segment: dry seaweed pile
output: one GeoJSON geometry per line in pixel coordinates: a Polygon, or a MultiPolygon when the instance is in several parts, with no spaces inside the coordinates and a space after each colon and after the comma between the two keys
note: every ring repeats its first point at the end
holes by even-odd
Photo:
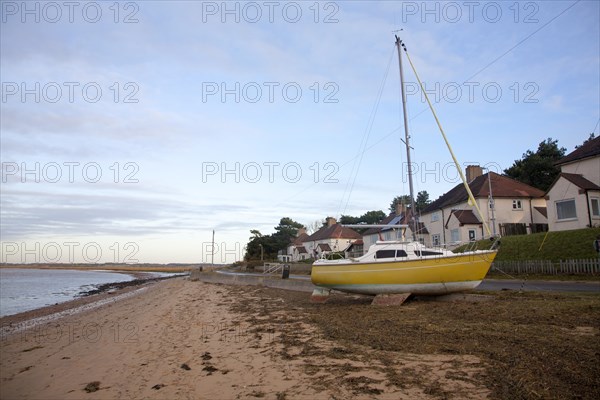
{"type": "Polygon", "coordinates": [[[134,279],[130,281],[117,282],[102,284],[97,286],[93,289],[79,293],[77,297],[85,297],[97,294],[115,290],[122,289],[127,287],[138,286],[148,283],[161,281],[167,279],[171,279],[178,276],[169,276],[165,277],[148,278],[138,279],[134,279]]]}
{"type": "MultiPolygon", "coordinates": [[[[234,288],[242,293],[252,291],[253,301],[235,304],[234,311],[250,315],[247,321],[259,333],[275,329],[280,333],[281,355],[289,360],[323,354],[333,361],[340,358],[368,362],[369,357],[374,365],[389,365],[395,362],[389,353],[447,356],[475,356],[484,364],[485,373],[469,371],[461,364],[445,372],[445,378],[483,383],[490,390],[492,398],[505,399],[570,398],[593,399],[600,397],[600,295],[502,292],[493,294],[494,300],[480,303],[454,302],[413,301],[400,307],[371,307],[369,297],[335,295],[325,304],[311,304],[307,294],[270,289],[234,288]],[[300,325],[318,326],[315,335],[340,344],[325,351],[301,334],[300,325]]],[[[342,377],[355,369],[351,364],[333,364],[325,367],[339,370],[330,381],[321,381],[323,385],[340,384],[352,392],[377,395],[381,388],[390,385],[400,388],[421,385],[425,393],[436,398],[461,397],[460,391],[446,388],[443,381],[425,381],[419,371],[404,370],[402,374],[386,369],[386,382],[382,383],[365,376],[342,377]]],[[[324,367],[307,363],[304,370],[309,374],[316,374],[324,367]]]]}

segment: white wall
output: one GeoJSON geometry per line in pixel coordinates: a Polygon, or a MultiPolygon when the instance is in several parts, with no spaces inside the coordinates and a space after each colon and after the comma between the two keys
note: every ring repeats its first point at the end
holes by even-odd
{"type": "Polygon", "coordinates": [[[561,171],[567,173],[579,174],[583,175],[586,179],[596,184],[596,185],[600,185],[600,156],[598,157],[592,158],[564,165],[561,166],[561,171]]]}
{"type": "Polygon", "coordinates": [[[328,244],[334,253],[335,252],[344,251],[351,243],[355,239],[335,238],[329,238],[331,239],[326,239],[315,241],[305,242],[303,243],[308,253],[309,257],[314,257],[314,251],[318,246],[320,244],[328,244]]]}
{"type": "Polygon", "coordinates": [[[585,228],[589,224],[587,202],[585,193],[579,194],[580,188],[564,178],[559,178],[548,194],[549,199],[547,201],[549,231],[557,231],[579,229],[585,228]],[[558,220],[556,209],[556,202],[570,199],[574,199],[576,208],[577,218],[565,220],[558,220]]]}
{"type": "Polygon", "coordinates": [[[453,215],[448,223],[447,231],[446,236],[446,242],[449,244],[453,244],[452,237],[452,231],[456,229],[458,230],[458,242],[465,242],[469,241],[469,231],[472,230],[475,232],[475,240],[482,240],[482,229],[484,229],[482,225],[465,225],[461,226],[457,218],[453,215]]]}
{"type": "MultiPolygon", "coordinates": [[[[547,219],[532,207],[546,207],[546,201],[542,198],[528,199],[530,198],[494,198],[495,206],[495,217],[496,233],[500,234],[499,225],[506,223],[547,223],[547,219]],[[513,200],[521,200],[521,210],[513,210],[513,200]]],[[[429,237],[439,233],[442,243],[444,242],[444,233],[447,244],[451,242],[450,232],[451,226],[446,229],[443,227],[451,214],[452,210],[471,210],[479,218],[480,218],[475,208],[466,202],[443,208],[443,214],[440,209],[435,212],[422,215],[421,222],[424,222],[429,232],[429,237]],[[439,216],[439,220],[432,222],[432,217],[436,212],[439,216]]],[[[490,231],[493,231],[491,219],[491,212],[489,207],[487,198],[477,198],[476,200],[485,220],[489,225],[490,231]]],[[[468,240],[468,229],[473,229],[471,225],[469,228],[461,229],[461,240],[464,241],[468,240]]],[[[481,230],[477,231],[477,238],[481,240],[481,230]]],[[[484,227],[484,234],[487,238],[488,234],[484,227]]]]}

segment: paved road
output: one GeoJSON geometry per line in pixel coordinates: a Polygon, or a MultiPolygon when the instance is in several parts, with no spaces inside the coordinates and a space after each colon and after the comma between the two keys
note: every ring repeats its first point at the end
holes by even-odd
{"type": "MultiPolygon", "coordinates": [[[[600,294],[600,282],[559,281],[520,280],[506,279],[485,279],[476,290],[491,291],[509,290],[536,291],[576,292],[596,293],[600,294]]],[[[259,276],[265,276],[259,273],[247,273],[235,272],[224,270],[218,270],[219,273],[231,275],[259,276]]],[[[290,275],[290,278],[301,280],[310,280],[310,275],[290,275]]]]}
{"type": "Polygon", "coordinates": [[[600,282],[557,281],[521,280],[509,280],[485,279],[476,290],[494,291],[505,290],[541,291],[572,292],[581,292],[600,293],[600,282]]]}

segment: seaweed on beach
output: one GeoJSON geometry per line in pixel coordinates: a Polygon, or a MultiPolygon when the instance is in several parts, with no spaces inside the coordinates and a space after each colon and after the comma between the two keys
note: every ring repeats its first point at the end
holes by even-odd
{"type": "Polygon", "coordinates": [[[370,305],[371,297],[333,294],[326,304],[311,304],[307,293],[264,288],[231,287],[230,291],[240,298],[251,297],[254,301],[240,301],[232,304],[232,310],[243,315],[257,332],[276,327],[280,356],[284,359],[311,359],[319,349],[310,341],[305,343],[298,323],[318,329],[310,337],[320,337],[335,343],[330,349],[319,350],[332,361],[326,366],[312,363],[305,364],[305,372],[311,376],[322,376],[316,383],[340,385],[355,393],[375,395],[380,388],[362,378],[340,379],[330,373],[335,370],[335,360],[359,359],[376,365],[393,366],[406,355],[418,359],[422,357],[476,357],[472,363],[474,370],[469,373],[462,370],[460,362],[446,361],[450,368],[441,378],[429,379],[424,366],[402,367],[402,374],[398,374],[395,368],[385,368],[386,385],[400,389],[420,388],[424,395],[442,398],[455,396],[468,397],[460,388],[448,387],[443,383],[448,380],[485,384],[493,399],[579,398],[584,399],[598,399],[600,381],[600,297],[596,294],[495,292],[493,301],[480,303],[415,300],[400,307],[375,307],[370,305]],[[323,373],[329,373],[331,383],[324,382],[323,373]]]}
{"type": "Polygon", "coordinates": [[[87,393],[90,393],[98,391],[100,388],[100,382],[98,381],[94,381],[87,384],[84,389],[87,393]]]}
{"type": "Polygon", "coordinates": [[[161,281],[167,279],[169,279],[180,276],[170,276],[166,277],[161,277],[142,279],[136,279],[129,281],[108,283],[99,285],[91,290],[81,292],[76,296],[81,297],[85,297],[110,291],[115,290],[122,289],[127,287],[131,287],[138,286],[148,283],[161,281]]]}

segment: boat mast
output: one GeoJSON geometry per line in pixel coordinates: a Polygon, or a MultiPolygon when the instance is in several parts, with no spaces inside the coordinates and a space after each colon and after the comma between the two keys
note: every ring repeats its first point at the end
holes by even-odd
{"type": "Polygon", "coordinates": [[[395,43],[398,51],[399,67],[400,75],[401,91],[403,112],[405,136],[405,142],[407,154],[407,168],[409,183],[412,219],[410,223],[411,225],[412,237],[415,242],[416,240],[416,232],[417,222],[416,220],[417,216],[414,199],[414,195],[411,158],[410,151],[410,142],[409,144],[410,137],[408,129],[408,122],[406,106],[406,99],[404,79],[402,64],[402,58],[401,49],[404,45],[398,35],[395,35],[396,39],[395,43]]]}

